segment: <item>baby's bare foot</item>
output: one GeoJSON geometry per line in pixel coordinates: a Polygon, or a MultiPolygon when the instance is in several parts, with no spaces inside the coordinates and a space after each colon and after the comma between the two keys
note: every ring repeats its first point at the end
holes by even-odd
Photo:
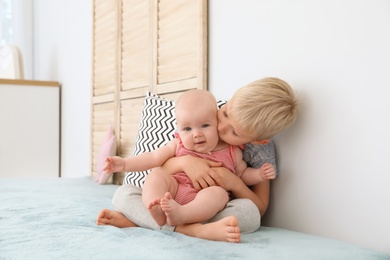
{"type": "Polygon", "coordinates": [[[148,204],[148,209],[151,215],[159,226],[161,226],[165,225],[167,221],[167,217],[166,216],[160,205],[160,199],[156,199],[148,204]]]}
{"type": "Polygon", "coordinates": [[[230,216],[222,219],[216,222],[209,223],[202,225],[198,226],[197,237],[210,240],[223,241],[231,242],[236,243],[240,242],[240,229],[238,226],[238,219],[234,216],[230,216]]]}
{"type": "Polygon", "coordinates": [[[111,225],[119,228],[132,227],[137,227],[137,225],[136,225],[128,219],[121,213],[120,212],[107,209],[104,209],[99,212],[96,222],[97,225],[111,225]]]}
{"type": "Polygon", "coordinates": [[[185,221],[182,210],[182,205],[181,205],[174,200],[169,192],[168,191],[162,199],[161,197],[161,201],[160,204],[162,209],[165,213],[168,225],[173,226],[181,225],[182,224],[186,224],[185,221]]]}

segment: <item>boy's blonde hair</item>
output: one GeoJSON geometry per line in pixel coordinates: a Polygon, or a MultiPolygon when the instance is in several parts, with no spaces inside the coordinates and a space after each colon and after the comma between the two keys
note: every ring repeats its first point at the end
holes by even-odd
{"type": "Polygon", "coordinates": [[[278,78],[272,77],[268,77],[253,82],[237,90],[229,102],[229,117],[236,121],[249,135],[257,140],[263,140],[270,139],[279,132],[287,128],[295,122],[297,115],[297,101],[294,93],[291,87],[284,81],[278,78]]]}

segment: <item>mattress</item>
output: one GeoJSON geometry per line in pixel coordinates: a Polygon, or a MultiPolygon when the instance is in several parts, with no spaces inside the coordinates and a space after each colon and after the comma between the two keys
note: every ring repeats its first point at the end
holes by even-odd
{"type": "Polygon", "coordinates": [[[183,259],[365,259],[390,259],[390,254],[375,251],[344,242],[273,227],[262,227],[253,233],[243,234],[241,243],[234,244],[226,242],[209,241],[186,236],[178,233],[140,228],[118,228],[111,226],[99,226],[95,223],[98,212],[104,208],[112,208],[111,199],[118,186],[112,185],[99,185],[89,177],[69,179],[62,178],[44,179],[0,179],[1,202],[0,207],[0,259],[183,259]]]}

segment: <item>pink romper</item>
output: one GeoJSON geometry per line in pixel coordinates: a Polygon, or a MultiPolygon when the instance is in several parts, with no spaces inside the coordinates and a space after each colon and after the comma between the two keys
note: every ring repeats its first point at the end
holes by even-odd
{"type": "MultiPolygon", "coordinates": [[[[209,160],[217,162],[222,162],[222,166],[228,169],[234,173],[235,171],[235,165],[234,152],[235,146],[230,145],[227,147],[217,151],[213,151],[207,154],[199,153],[186,149],[182,144],[181,139],[176,151],[176,156],[190,155],[209,160]]],[[[175,197],[175,201],[182,205],[186,204],[194,199],[198,191],[194,187],[189,177],[183,172],[175,174],[173,176],[179,184],[177,192],[175,197]]],[[[175,137],[179,138],[178,136],[175,137]]]]}

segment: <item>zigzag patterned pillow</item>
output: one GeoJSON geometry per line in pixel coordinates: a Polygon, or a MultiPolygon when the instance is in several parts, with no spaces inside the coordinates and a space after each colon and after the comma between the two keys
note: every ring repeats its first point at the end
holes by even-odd
{"type": "Polygon", "coordinates": [[[223,100],[218,100],[217,102],[218,110],[220,108],[228,102],[223,100]]]}
{"type": "MultiPolygon", "coordinates": [[[[164,99],[150,92],[148,92],[145,97],[139,129],[135,147],[132,155],[137,155],[141,153],[151,151],[166,144],[170,140],[174,137],[174,133],[176,129],[175,110],[175,101],[164,99]]],[[[123,184],[131,184],[142,188],[146,175],[151,171],[133,172],[127,172],[123,180],[123,184]]]]}

